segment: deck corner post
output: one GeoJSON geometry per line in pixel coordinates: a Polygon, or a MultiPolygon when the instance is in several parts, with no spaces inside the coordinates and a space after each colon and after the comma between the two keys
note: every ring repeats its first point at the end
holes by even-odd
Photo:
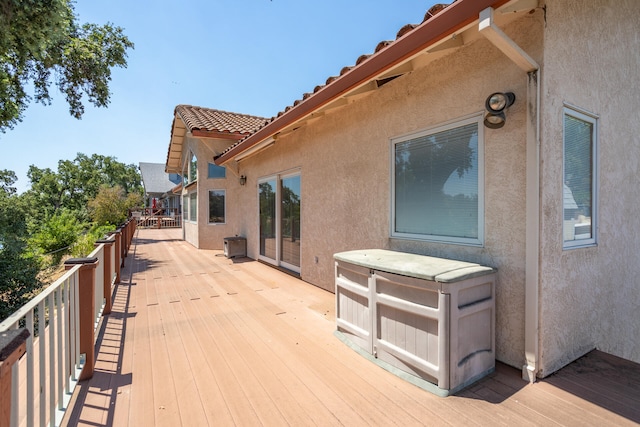
{"type": "Polygon", "coordinates": [[[93,376],[95,361],[95,333],[94,324],[96,320],[94,317],[95,309],[95,271],[99,263],[97,258],[72,258],[65,261],[65,267],[67,270],[72,268],[76,265],[82,265],[78,272],[79,294],[79,319],[80,323],[77,328],[80,336],[80,353],[84,353],[86,358],[84,367],[79,377],[79,381],[89,379],[93,376]]]}
{"type": "Polygon", "coordinates": [[[15,364],[26,351],[26,339],[30,336],[30,332],[25,328],[21,328],[7,331],[0,333],[0,427],[11,426],[11,420],[13,400],[12,391],[12,372],[15,364]]]}

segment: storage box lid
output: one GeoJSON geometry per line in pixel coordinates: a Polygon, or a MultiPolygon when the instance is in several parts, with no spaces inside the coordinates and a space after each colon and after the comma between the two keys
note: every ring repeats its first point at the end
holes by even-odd
{"type": "Polygon", "coordinates": [[[234,236],[236,237],[226,237],[222,240],[229,241],[233,241],[246,240],[246,238],[244,237],[234,236]]]}
{"type": "Polygon", "coordinates": [[[400,252],[378,249],[367,249],[343,252],[334,254],[336,260],[391,273],[443,283],[452,283],[496,272],[493,268],[474,263],[400,252]]]}

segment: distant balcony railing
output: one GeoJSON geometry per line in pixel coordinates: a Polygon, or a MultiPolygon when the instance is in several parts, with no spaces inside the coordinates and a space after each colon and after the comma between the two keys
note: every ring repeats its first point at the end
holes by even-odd
{"type": "Polygon", "coordinates": [[[0,341],[5,347],[0,349],[0,426],[39,425],[57,426],[61,423],[75,386],[79,380],[87,379],[93,376],[95,335],[101,316],[109,314],[111,309],[112,286],[120,281],[120,271],[135,231],[136,221],[129,221],[106,239],[96,242],[96,249],[86,258],[73,259],[65,261],[66,273],[0,324],[0,341]]]}
{"type": "Polygon", "coordinates": [[[131,218],[135,219],[137,223],[137,227],[144,228],[181,228],[181,215],[178,208],[139,208],[131,211],[131,218]]]}

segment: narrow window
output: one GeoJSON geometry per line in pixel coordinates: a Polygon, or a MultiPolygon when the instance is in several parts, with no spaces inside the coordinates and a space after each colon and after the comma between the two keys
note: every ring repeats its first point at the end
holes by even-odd
{"type": "Polygon", "coordinates": [[[193,222],[197,222],[197,192],[196,194],[195,192],[190,194],[189,199],[189,220],[193,222]]]}
{"type": "Polygon", "coordinates": [[[189,197],[188,195],[184,195],[182,200],[183,200],[182,206],[183,214],[183,220],[185,220],[185,221],[189,219],[189,197]]]}
{"type": "Polygon", "coordinates": [[[192,153],[189,165],[189,182],[195,182],[197,179],[197,160],[196,155],[192,153]]]}
{"type": "Polygon", "coordinates": [[[209,223],[214,224],[223,224],[226,222],[225,217],[225,190],[209,190],[209,223]]]}
{"type": "Polygon", "coordinates": [[[563,148],[563,239],[565,248],[588,246],[596,243],[595,233],[596,219],[596,175],[597,117],[588,113],[565,107],[564,111],[563,148]]]}
{"type": "Polygon", "coordinates": [[[220,166],[216,165],[213,163],[208,163],[208,178],[211,179],[216,179],[225,178],[226,176],[226,169],[224,166],[220,166]]]}
{"type": "Polygon", "coordinates": [[[483,219],[484,209],[483,198],[482,127],[480,123],[481,116],[470,118],[405,137],[392,140],[393,151],[392,164],[393,175],[392,220],[391,236],[396,237],[475,245],[483,245],[483,219]]]}

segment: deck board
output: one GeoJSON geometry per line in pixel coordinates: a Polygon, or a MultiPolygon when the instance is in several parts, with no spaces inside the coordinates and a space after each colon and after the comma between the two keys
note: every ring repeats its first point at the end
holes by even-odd
{"type": "Polygon", "coordinates": [[[152,426],[311,425],[490,426],[537,425],[637,425],[640,421],[640,366],[599,352],[593,353],[548,378],[531,385],[521,380],[519,370],[498,363],[495,373],[451,397],[440,398],[397,377],[366,360],[335,337],[335,308],[334,295],[261,263],[247,259],[228,260],[218,251],[198,250],[178,238],[180,229],[138,230],[122,273],[122,282],[114,288],[113,312],[103,318],[94,378],[81,384],[74,398],[74,405],[65,421],[67,425],[152,426]]]}

